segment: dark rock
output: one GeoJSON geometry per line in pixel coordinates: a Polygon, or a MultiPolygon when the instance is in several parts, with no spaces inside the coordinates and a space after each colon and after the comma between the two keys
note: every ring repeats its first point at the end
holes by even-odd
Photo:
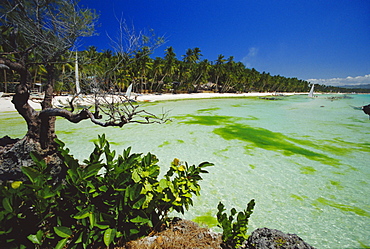
{"type": "Polygon", "coordinates": [[[16,143],[16,142],[20,140],[18,138],[14,139],[13,139],[6,135],[7,136],[5,136],[1,138],[0,139],[0,145],[1,147],[5,147],[12,144],[16,143]]]}
{"type": "Polygon", "coordinates": [[[241,248],[260,249],[315,249],[307,243],[303,241],[300,237],[295,234],[286,234],[278,230],[266,228],[259,228],[252,232],[252,233],[248,239],[241,248]]]}
{"type": "Polygon", "coordinates": [[[21,169],[23,167],[27,167],[35,164],[30,155],[30,152],[37,152],[45,161],[51,168],[51,173],[54,177],[56,182],[63,179],[66,172],[62,170],[61,166],[63,162],[59,157],[56,152],[51,152],[44,150],[42,150],[39,144],[31,141],[25,137],[21,139],[12,139],[7,136],[1,139],[5,146],[0,146],[0,183],[4,181],[12,181],[17,180],[24,181],[28,179],[23,173],[21,169]]]}
{"type": "Polygon", "coordinates": [[[370,115],[370,103],[369,105],[363,106],[362,107],[363,112],[366,114],[370,115]]]}

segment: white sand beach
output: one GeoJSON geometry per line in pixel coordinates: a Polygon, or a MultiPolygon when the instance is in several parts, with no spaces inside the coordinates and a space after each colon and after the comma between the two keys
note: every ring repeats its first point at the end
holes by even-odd
{"type": "MultiPolygon", "coordinates": [[[[237,93],[239,94],[231,93],[204,93],[182,94],[137,94],[136,101],[141,102],[163,101],[168,100],[194,99],[216,98],[229,97],[257,97],[272,96],[276,96],[276,93],[262,93],[256,92],[254,93],[237,93]]],[[[16,111],[16,110],[12,102],[11,103],[12,97],[10,96],[2,96],[0,99],[0,112],[16,111]]],[[[67,103],[69,99],[73,98],[70,96],[55,96],[53,102],[57,105],[61,103],[67,103]]],[[[31,106],[37,110],[41,109],[40,100],[30,99],[28,102],[31,106]]],[[[308,93],[284,93],[284,95],[304,94],[308,93]]],[[[132,95],[135,96],[135,94],[132,95]]]]}

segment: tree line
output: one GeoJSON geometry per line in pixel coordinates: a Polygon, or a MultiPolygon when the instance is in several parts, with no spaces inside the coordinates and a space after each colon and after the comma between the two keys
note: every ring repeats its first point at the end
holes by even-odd
{"type": "MultiPolygon", "coordinates": [[[[85,93],[90,93],[96,84],[117,92],[123,91],[132,83],[136,93],[192,93],[202,91],[209,91],[221,93],[256,92],[307,92],[310,86],[310,82],[296,78],[290,78],[279,75],[274,75],[264,72],[260,73],[255,68],[248,68],[241,62],[236,62],[233,56],[227,58],[221,54],[213,61],[203,59],[200,48],[187,49],[181,60],[177,56],[173,47],[167,47],[164,52],[164,57],[151,58],[150,50],[144,46],[133,54],[123,56],[119,53],[108,50],[99,52],[97,47],[90,45],[86,50],[77,52],[69,51],[59,58],[58,62],[55,66],[55,73],[56,81],[54,89],[55,93],[67,92],[72,94],[75,90],[75,58],[77,53],[80,80],[82,88],[85,93]]],[[[43,64],[30,64],[29,69],[32,82],[40,84],[47,81],[47,70],[43,64]]],[[[19,76],[15,71],[5,70],[0,75],[1,82],[17,82],[19,76]]],[[[336,91],[345,91],[341,88],[322,85],[317,85],[314,90],[325,92],[336,91]]],[[[8,90],[12,90],[11,84],[8,90]]],[[[4,52],[1,46],[0,51],[4,52]]]]}

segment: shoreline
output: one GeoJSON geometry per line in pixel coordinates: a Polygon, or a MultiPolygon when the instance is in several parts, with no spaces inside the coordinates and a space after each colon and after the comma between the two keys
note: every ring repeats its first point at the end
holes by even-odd
{"type": "MultiPolygon", "coordinates": [[[[257,92],[253,92],[251,93],[201,93],[179,94],[173,94],[169,93],[161,94],[132,94],[136,99],[137,102],[147,102],[166,101],[177,100],[198,99],[221,98],[246,97],[262,97],[271,96],[273,97],[299,95],[306,95],[309,93],[303,92],[293,92],[283,93],[267,92],[263,93],[257,92]]],[[[11,112],[16,110],[12,102],[12,96],[2,96],[0,99],[0,112],[11,112]]],[[[54,96],[53,102],[56,106],[60,103],[67,103],[67,100],[72,96],[54,96]]],[[[35,110],[41,110],[41,104],[35,100],[30,99],[28,102],[35,110]]],[[[339,92],[335,94],[340,94],[339,92]]],[[[318,94],[322,93],[315,93],[318,94]]]]}
{"type": "Polygon", "coordinates": [[[257,92],[255,93],[204,93],[174,94],[139,94],[137,97],[137,101],[140,102],[166,101],[173,100],[199,99],[220,98],[245,97],[254,97],[277,96],[283,96],[281,95],[288,96],[298,94],[307,94],[305,93],[285,93],[280,95],[276,93],[261,93],[257,92]]]}

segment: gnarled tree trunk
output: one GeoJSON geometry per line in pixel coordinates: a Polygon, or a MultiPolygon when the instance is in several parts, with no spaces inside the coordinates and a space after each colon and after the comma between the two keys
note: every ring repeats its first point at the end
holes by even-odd
{"type": "MultiPolygon", "coordinates": [[[[24,137],[13,144],[2,143],[0,157],[0,180],[15,180],[22,179],[23,175],[21,171],[21,166],[30,166],[33,162],[30,156],[30,152],[36,152],[49,163],[55,166],[55,174],[58,174],[60,170],[59,166],[61,162],[57,155],[55,139],[56,138],[55,129],[55,116],[45,115],[42,112],[48,108],[52,108],[52,100],[54,77],[53,79],[54,69],[53,65],[47,65],[48,75],[48,81],[45,93],[44,101],[42,103],[42,111],[36,111],[28,102],[30,97],[30,84],[28,72],[24,64],[11,61],[6,59],[0,58],[0,63],[6,65],[11,69],[16,71],[20,76],[20,83],[17,85],[15,94],[13,97],[12,102],[18,112],[24,119],[27,125],[27,132],[24,137]]],[[[10,143],[15,142],[10,139],[10,143]]]]}

